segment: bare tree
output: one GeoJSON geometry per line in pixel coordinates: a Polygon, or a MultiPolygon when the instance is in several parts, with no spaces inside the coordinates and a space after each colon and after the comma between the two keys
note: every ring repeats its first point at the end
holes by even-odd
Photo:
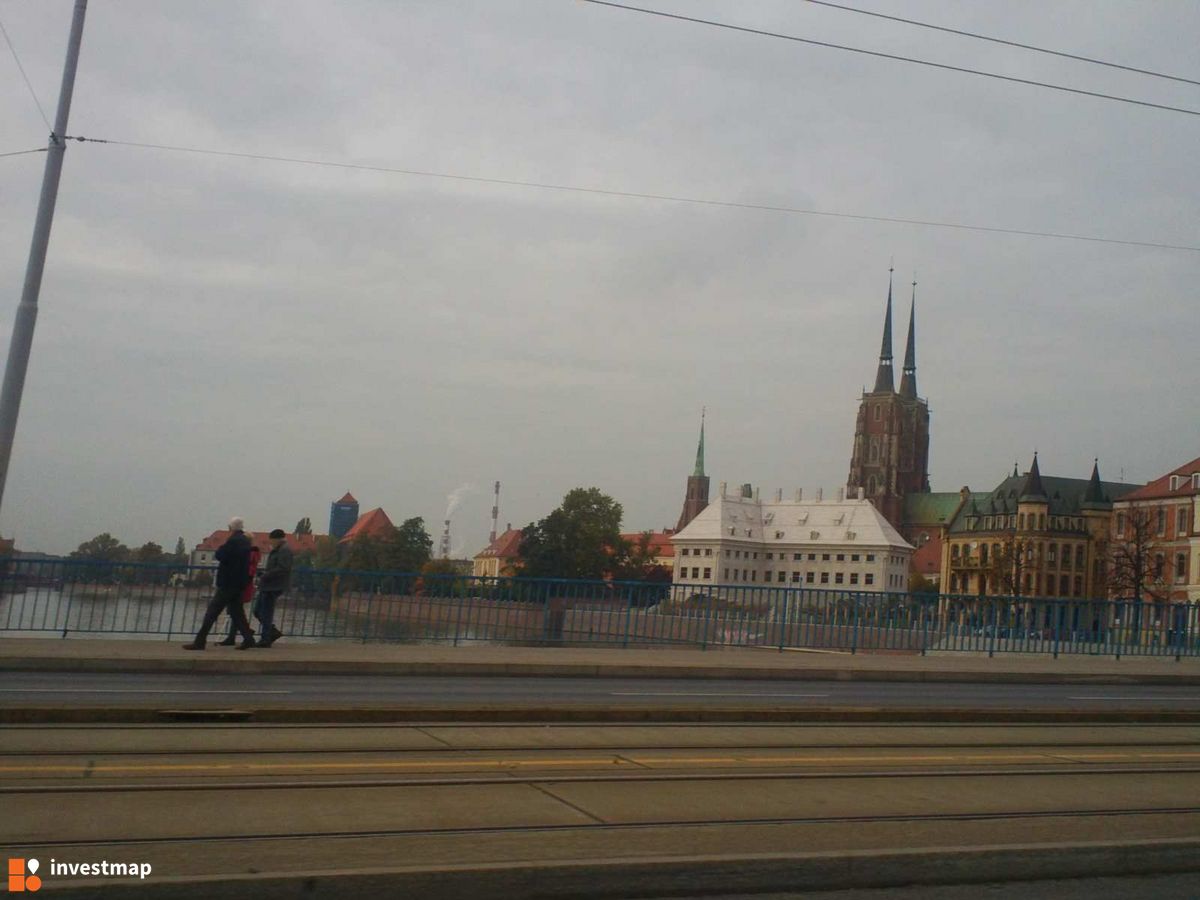
{"type": "Polygon", "coordinates": [[[1147,601],[1158,603],[1165,602],[1169,597],[1165,554],[1157,537],[1156,518],[1149,509],[1131,508],[1123,512],[1123,526],[1109,546],[1107,573],[1109,593],[1113,598],[1133,601],[1133,625],[1135,632],[1141,629],[1142,605],[1147,601]]]}
{"type": "Polygon", "coordinates": [[[987,570],[991,582],[997,586],[999,593],[1014,597],[1022,597],[1024,577],[1027,569],[1027,558],[1030,546],[1026,540],[1017,537],[1014,530],[1009,532],[1000,544],[998,551],[994,546],[987,570]]]}

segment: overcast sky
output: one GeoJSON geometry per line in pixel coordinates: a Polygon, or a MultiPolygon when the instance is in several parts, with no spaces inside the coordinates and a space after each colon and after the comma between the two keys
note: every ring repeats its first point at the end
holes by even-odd
{"type": "MultiPolygon", "coordinates": [[[[472,485],[453,517],[454,550],[471,556],[487,542],[493,480],[503,482],[500,519],[521,526],[548,513],[573,486],[596,486],[623,503],[627,530],[674,525],[693,461],[701,406],[708,406],[707,462],[712,481],[829,491],[846,481],[859,393],[874,380],[890,258],[896,259],[898,358],[902,356],[912,272],[917,271],[918,386],[932,408],[930,471],[933,490],[988,489],[1038,448],[1043,473],[1086,478],[1097,455],[1105,478],[1145,481],[1200,455],[1197,354],[1200,253],[837,219],[98,145],[69,145],[0,531],[25,550],[63,551],[104,530],[130,543],[196,541],[239,513],[252,529],[289,528],[303,515],[324,532],[330,502],[349,489],[366,509],[382,505],[394,521],[423,515],[436,542],[450,492],[472,485]]],[[[605,189],[1200,246],[1199,117],[1094,99],[563,0],[351,0],[337,4],[312,0],[92,0],[69,127],[75,135],[605,189]]],[[[1200,80],[1200,4],[1171,0],[846,1],[868,8],[1200,80]]],[[[654,0],[655,8],[1200,110],[1200,87],[1077,63],[789,0],[733,3],[654,0]]],[[[0,336],[7,347],[24,271],[45,156],[0,158],[0,336]]],[[[52,120],[72,6],[71,0],[0,0],[0,15],[52,120]]],[[[0,46],[0,153],[45,145],[46,130],[7,47],[0,46]]]]}

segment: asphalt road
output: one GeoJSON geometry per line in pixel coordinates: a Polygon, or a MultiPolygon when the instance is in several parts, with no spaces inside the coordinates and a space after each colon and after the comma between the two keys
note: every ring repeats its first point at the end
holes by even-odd
{"type": "MultiPolygon", "coordinates": [[[[718,861],[800,853],[822,856],[900,851],[922,854],[1016,846],[1022,860],[1040,844],[1060,872],[1064,845],[1119,841],[1187,842],[1200,832],[1200,729],[1192,725],[498,725],[458,723],[442,725],[338,726],[10,726],[0,731],[0,842],[12,855],[68,861],[116,859],[151,863],[165,893],[172,879],[229,877],[212,896],[262,896],[251,876],[320,880],[326,897],[341,895],[327,883],[348,873],[398,871],[397,881],[355,896],[443,896],[438,890],[413,893],[412,872],[466,872],[463,897],[488,884],[487,896],[526,897],[485,874],[520,864],[540,870],[557,867],[569,884],[580,864],[661,865],[680,858],[718,861]]],[[[712,889],[707,874],[686,867],[682,890],[712,889]]],[[[588,896],[586,879],[573,896],[588,896]]]]}
{"type": "Polygon", "coordinates": [[[0,706],[239,706],[339,706],[476,707],[489,704],[520,706],[560,705],[647,708],[656,706],[727,707],[884,707],[1076,709],[1102,710],[1125,709],[1200,710],[1200,687],[1159,685],[917,683],[907,682],[781,682],[665,679],[457,677],[171,674],[0,673],[0,706]]]}

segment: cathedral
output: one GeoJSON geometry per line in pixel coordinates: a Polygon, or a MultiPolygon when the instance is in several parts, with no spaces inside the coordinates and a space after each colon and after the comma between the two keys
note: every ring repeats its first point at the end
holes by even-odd
{"type": "Polygon", "coordinates": [[[908,327],[906,348],[899,389],[895,388],[892,348],[892,286],[890,276],[880,356],[873,390],[862,394],[857,418],[850,469],[847,485],[852,496],[861,487],[866,497],[902,535],[906,530],[906,498],[930,492],[928,473],[929,429],[930,414],[927,401],[917,395],[915,352],[915,283],[908,327]]]}

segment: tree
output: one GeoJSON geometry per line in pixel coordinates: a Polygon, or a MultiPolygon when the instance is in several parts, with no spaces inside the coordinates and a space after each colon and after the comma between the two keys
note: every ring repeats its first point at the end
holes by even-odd
{"type": "Polygon", "coordinates": [[[627,565],[630,549],[619,533],[623,510],[620,504],[594,488],[575,488],[566,494],[560,506],[543,519],[524,528],[519,552],[522,563],[521,572],[522,576],[585,579],[598,579],[627,565]]]}
{"type": "Polygon", "coordinates": [[[296,535],[306,535],[312,533],[311,521],[309,517],[304,517],[297,522],[293,532],[296,535]]]}
{"type": "Polygon", "coordinates": [[[164,562],[164,555],[162,546],[154,542],[148,542],[132,552],[132,561],[145,564],[158,564],[164,562]]]}
{"type": "Polygon", "coordinates": [[[424,564],[431,560],[433,542],[424,525],[423,518],[415,517],[405,520],[381,539],[381,548],[383,567],[390,571],[410,573],[419,572],[424,564]]]}
{"type": "Polygon", "coordinates": [[[79,545],[78,549],[69,554],[73,558],[93,561],[112,562],[122,562],[128,560],[130,556],[130,549],[110,534],[105,532],[79,545]]]}
{"type": "Polygon", "coordinates": [[[673,579],[671,569],[659,563],[652,541],[652,531],[642,532],[634,541],[623,541],[625,547],[619,547],[612,557],[610,573],[614,579],[621,580],[651,582],[669,582],[673,579]]]}
{"type": "Polygon", "coordinates": [[[171,562],[178,564],[186,564],[188,559],[188,555],[183,537],[181,535],[177,540],[171,562]]]}
{"type": "Polygon", "coordinates": [[[1132,626],[1135,633],[1141,630],[1143,602],[1147,599],[1157,604],[1169,600],[1167,561],[1160,542],[1157,538],[1157,525],[1151,511],[1143,508],[1131,508],[1123,512],[1124,525],[1109,546],[1107,571],[1109,597],[1133,601],[1133,617],[1132,626]]]}
{"type": "Polygon", "coordinates": [[[1020,598],[1023,594],[1023,582],[1027,567],[1029,546],[1025,540],[1011,534],[993,552],[987,568],[990,583],[996,586],[994,593],[1020,598]]]}

